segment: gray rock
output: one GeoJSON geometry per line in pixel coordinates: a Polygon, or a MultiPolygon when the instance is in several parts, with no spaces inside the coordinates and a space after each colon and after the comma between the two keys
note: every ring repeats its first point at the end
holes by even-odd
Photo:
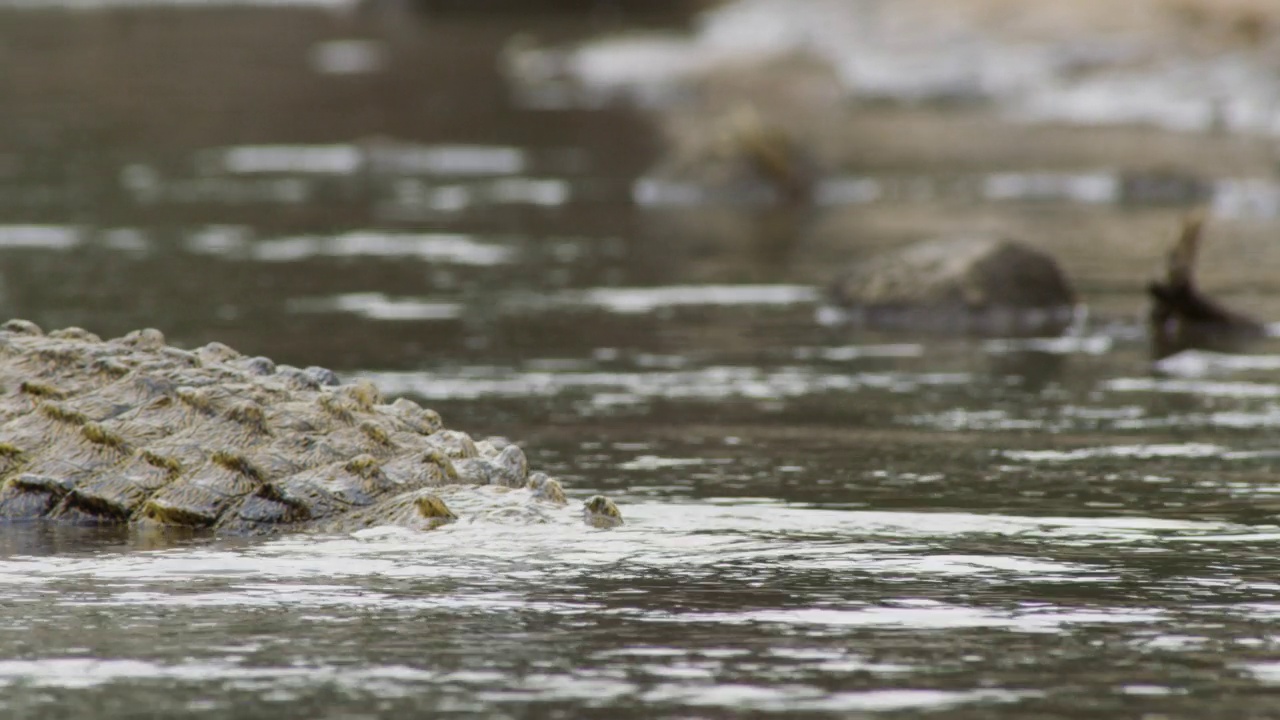
{"type": "Polygon", "coordinates": [[[1076,301],[1075,292],[1056,261],[1049,254],[1016,241],[985,237],[961,237],[925,241],[863,261],[832,285],[831,301],[844,310],[849,321],[879,328],[986,334],[1026,334],[1059,333],[1072,322],[1076,301]]]}

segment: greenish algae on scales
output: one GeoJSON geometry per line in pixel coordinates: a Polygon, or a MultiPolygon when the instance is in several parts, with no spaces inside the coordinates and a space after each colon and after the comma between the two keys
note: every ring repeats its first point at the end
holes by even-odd
{"type": "MultiPolygon", "coordinates": [[[[444,428],[438,413],[403,398],[388,404],[368,381],[343,385],[329,369],[277,366],[267,358],[247,357],[218,342],[190,351],[169,347],[160,331],[146,328],[106,342],[81,328],[44,332],[31,322],[11,319],[0,331],[0,519],[45,519],[74,523],[200,527],[246,533],[306,528],[350,530],[386,523],[428,529],[457,519],[434,489],[453,485],[494,486],[507,492],[476,493],[509,517],[512,506],[527,506],[530,518],[540,518],[536,504],[565,505],[566,499],[558,480],[530,471],[522,449],[498,437],[476,442],[465,433],[444,428]]],[[[594,527],[612,527],[622,522],[615,504],[598,495],[584,505],[584,520],[594,527]]]]}

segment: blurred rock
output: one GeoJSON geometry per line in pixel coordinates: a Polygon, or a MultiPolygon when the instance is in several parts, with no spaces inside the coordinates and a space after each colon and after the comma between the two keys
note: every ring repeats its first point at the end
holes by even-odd
{"type": "Polygon", "coordinates": [[[844,309],[848,322],[880,329],[904,329],[955,334],[1008,335],[1056,334],[1064,331],[1074,317],[1076,295],[1056,260],[1044,252],[1017,241],[985,237],[928,240],[863,261],[832,285],[832,302],[844,309]]]}
{"type": "Polygon", "coordinates": [[[695,129],[690,122],[683,126],[690,131],[682,135],[668,128],[672,148],[648,174],[648,178],[670,183],[689,183],[699,188],[711,202],[756,205],[794,205],[810,203],[818,171],[813,152],[782,126],[765,120],[754,104],[742,103],[725,112],[714,115],[695,129]]]}
{"type": "Polygon", "coordinates": [[[1188,206],[1210,201],[1214,190],[1212,180],[1171,170],[1144,171],[1132,171],[1121,174],[1118,201],[1123,204],[1140,206],[1151,205],[1163,205],[1188,206]]]}
{"type": "Polygon", "coordinates": [[[842,134],[847,115],[842,91],[832,69],[823,61],[801,53],[787,56],[719,65],[698,76],[680,102],[660,108],[653,116],[664,144],[657,160],[636,184],[635,200],[646,208],[642,232],[652,245],[668,245],[678,237],[682,246],[674,251],[689,258],[685,265],[696,278],[700,259],[717,258],[723,272],[701,279],[721,281],[774,281],[786,279],[794,257],[808,239],[813,220],[821,214],[814,201],[819,182],[850,153],[842,134]]]}
{"type": "Polygon", "coordinates": [[[641,17],[676,12],[686,13],[713,5],[713,0],[409,0],[419,10],[431,13],[472,14],[477,13],[511,13],[526,14],[549,13],[598,13],[623,14],[641,17]]]}

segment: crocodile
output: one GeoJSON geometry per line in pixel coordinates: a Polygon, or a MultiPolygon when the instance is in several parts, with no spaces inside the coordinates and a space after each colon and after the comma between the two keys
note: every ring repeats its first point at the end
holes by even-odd
{"type": "MultiPolygon", "coordinates": [[[[168,345],[161,331],[145,328],[108,341],[76,326],[46,333],[29,320],[11,320],[0,326],[0,521],[46,520],[69,523],[204,528],[231,533],[258,534],[294,529],[349,531],[388,523],[429,530],[458,519],[445,500],[456,499],[472,507],[545,519],[544,509],[567,505],[562,484],[542,472],[530,472],[524,451],[502,438],[474,439],[465,433],[445,428],[438,413],[403,397],[387,403],[372,382],[344,383],[328,368],[279,365],[264,357],[248,357],[217,341],[189,351],[168,345]]],[[[587,500],[581,512],[587,525],[607,529],[623,522],[616,504],[601,495],[587,500]]]]}

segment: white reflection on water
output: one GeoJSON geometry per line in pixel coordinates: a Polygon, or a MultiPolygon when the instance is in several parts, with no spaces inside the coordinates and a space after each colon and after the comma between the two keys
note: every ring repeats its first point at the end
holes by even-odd
{"type": "Polygon", "coordinates": [[[326,236],[301,236],[255,240],[246,228],[212,226],[191,235],[186,244],[188,252],[263,262],[293,262],[319,257],[349,258],[356,257],[411,258],[429,262],[479,266],[490,266],[506,264],[514,261],[515,251],[506,244],[478,241],[466,235],[439,233],[403,233],[365,230],[326,236]]]}
{"type": "MultiPolygon", "coordinates": [[[[62,657],[55,659],[0,661],[0,688],[17,683],[36,688],[84,689],[112,683],[135,683],[147,680],[199,684],[217,682],[234,691],[264,691],[268,688],[279,701],[323,684],[384,698],[408,696],[426,684],[476,685],[478,700],[495,701],[568,700],[572,698],[601,702],[636,692],[636,683],[614,678],[592,678],[588,672],[574,676],[537,674],[516,678],[499,673],[447,673],[403,665],[325,666],[247,666],[225,661],[187,661],[170,664],[137,660],[103,660],[62,657]]],[[[794,684],[771,688],[740,684],[684,685],[679,680],[710,680],[718,667],[713,664],[691,673],[680,673],[680,666],[654,664],[644,668],[651,675],[669,680],[643,693],[645,702],[678,702],[697,707],[729,707],[768,710],[880,711],[946,707],[968,702],[1008,702],[1039,693],[975,689],[971,691],[930,691],[926,689],[879,689],[875,691],[830,693],[821,688],[794,684]]]]}
{"type": "Polygon", "coordinates": [[[1145,626],[1169,620],[1168,611],[1125,603],[1062,604],[1043,598],[989,602],[919,597],[900,584],[867,595],[857,589],[876,582],[934,581],[939,587],[1006,588],[1020,582],[1069,587],[1104,586],[1116,579],[1108,553],[1173,537],[1229,536],[1245,529],[1225,523],[1126,518],[1045,518],[957,513],[843,511],[791,506],[775,502],[749,504],[623,503],[629,525],[612,531],[596,531],[576,521],[574,507],[555,511],[542,523],[483,517],[428,532],[381,527],[352,534],[299,534],[237,546],[206,545],[162,550],[0,558],[0,604],[24,609],[4,616],[3,628],[27,635],[39,627],[40,648],[0,663],[0,687],[57,688],[74,691],[160,681],[173,690],[222,688],[280,698],[301,698],[327,687],[378,698],[421,697],[424,692],[462,693],[480,709],[539,700],[605,705],[626,702],[778,712],[846,712],[944,708],[964,703],[1014,702],[1043,693],[1037,689],[985,687],[934,688],[926,665],[875,660],[870,647],[824,640],[834,633],[873,630],[920,633],[995,629],[1027,638],[1104,625],[1145,626]],[[150,657],[147,643],[85,657],[75,619],[108,616],[145,629],[175,615],[205,624],[219,641],[156,638],[179,648],[174,655],[150,657]],[[554,637],[589,648],[563,667],[551,655],[526,666],[506,664],[472,636],[478,627],[509,643],[524,637],[531,617],[553,623],[534,645],[554,637]],[[427,652],[352,662],[342,638],[382,626],[404,639],[407,648],[452,648],[487,660],[464,667],[427,652]],[[1080,540],[1104,546],[1090,561],[1045,557],[1080,540]],[[701,647],[690,638],[722,628],[745,647],[701,647]],[[673,602],[660,596],[699,588],[718,599],[714,606],[673,602]],[[642,642],[608,642],[621,623],[641,626],[642,642]],[[835,689],[829,684],[853,678],[889,677],[866,689],[835,689]],[[980,540],[990,553],[948,552],[948,544],[980,540]],[[804,581],[805,577],[857,579],[850,584],[804,581]],[[660,632],[658,627],[689,627],[692,636],[660,632]],[[670,587],[647,585],[657,576],[671,579],[670,587]],[[469,623],[451,637],[451,622],[469,623]]]}
{"type": "Polygon", "coordinates": [[[1042,200],[1065,199],[1086,203],[1112,203],[1120,197],[1120,179],[1112,173],[1051,173],[1047,172],[1027,173],[1006,172],[992,174],[985,179],[983,188],[985,197],[992,200],[1042,200]]]}
{"type": "Polygon", "coordinates": [[[32,248],[56,250],[65,250],[77,246],[81,241],[82,230],[78,227],[58,225],[0,225],[0,247],[11,248],[32,248]]]}
{"type": "Polygon", "coordinates": [[[620,470],[652,470],[681,467],[702,465],[713,461],[702,458],[681,458],[661,457],[653,455],[641,455],[630,461],[619,463],[616,467],[620,470]]]}
{"type": "Polygon", "coordinates": [[[1050,431],[1054,429],[1056,424],[1039,418],[1021,418],[1012,416],[1008,411],[995,409],[987,410],[971,410],[957,408],[936,413],[924,414],[907,418],[907,422],[922,426],[950,430],[1041,430],[1050,431]]]}
{"type": "Polygon", "coordinates": [[[1091,336],[1067,336],[1052,338],[998,339],[987,341],[983,345],[985,351],[997,355],[1031,351],[1052,354],[1063,354],[1104,355],[1111,351],[1114,341],[1111,337],[1103,335],[1093,335],[1091,336]]]}
{"type": "Polygon", "coordinates": [[[403,682],[431,680],[434,673],[405,666],[345,668],[333,667],[246,667],[216,662],[190,662],[167,664],[125,659],[50,658],[34,660],[0,660],[0,687],[20,682],[37,687],[81,689],[109,683],[143,679],[206,682],[212,680],[225,681],[232,687],[244,689],[259,688],[264,681],[300,686],[331,683],[367,689],[370,684],[379,685],[385,691],[395,692],[397,687],[403,682]]]}
{"type": "Polygon", "coordinates": [[[1009,459],[1033,462],[1065,462],[1101,458],[1134,458],[1138,459],[1161,458],[1194,458],[1221,457],[1229,452],[1228,448],[1208,443],[1167,443],[1163,444],[1139,444],[1084,448],[1066,451],[1052,450],[1010,450],[1001,453],[1009,459]]]}
{"type": "MultiPolygon", "coordinates": [[[[236,175],[272,174],[328,175],[351,175],[363,170],[389,174],[424,174],[450,176],[491,176],[512,175],[523,171],[528,163],[523,150],[510,146],[456,145],[417,145],[375,140],[363,144],[239,146],[205,152],[205,157],[218,157],[218,167],[224,172],[236,175]]],[[[317,48],[332,53],[336,49],[344,55],[338,59],[342,71],[351,73],[353,62],[363,71],[370,71],[368,54],[381,52],[380,46],[366,41],[343,41],[323,44],[317,48]],[[359,57],[350,57],[356,49],[359,57]]],[[[333,72],[334,59],[330,57],[324,71],[333,72]]],[[[373,58],[374,70],[381,59],[373,58]]]]}
{"type": "Polygon", "coordinates": [[[824,373],[796,367],[770,369],[740,366],[713,366],[690,371],[656,372],[524,372],[509,369],[473,367],[463,368],[454,376],[441,372],[389,372],[361,373],[360,377],[370,380],[388,395],[411,394],[428,400],[471,399],[486,397],[534,397],[553,396],[573,390],[596,390],[596,399],[592,402],[601,408],[641,403],[657,398],[703,400],[731,398],[776,399],[799,397],[834,391],[851,392],[867,388],[904,393],[931,386],[963,385],[972,379],[967,373],[824,373]]]}
{"type": "Polygon", "coordinates": [[[354,232],[333,236],[304,236],[263,240],[255,243],[250,252],[251,259],[264,262],[293,262],[319,256],[336,257],[411,257],[427,261],[474,265],[495,265],[509,262],[513,254],[509,248],[498,245],[478,243],[463,235],[425,234],[412,235],[377,232],[354,232]]]}
{"type": "Polygon", "coordinates": [[[672,286],[645,288],[597,288],[563,294],[563,303],[595,306],[620,314],[639,314],[652,312],[658,309],[694,305],[788,305],[815,302],[819,296],[819,289],[808,286],[777,285],[699,285],[695,286],[672,286]]]}
{"type": "Polygon", "coordinates": [[[827,510],[763,502],[755,504],[623,503],[627,525],[610,531],[592,529],[580,521],[578,507],[552,508],[537,517],[483,516],[466,503],[467,492],[459,488],[446,494],[447,501],[465,520],[428,532],[389,527],[350,534],[295,534],[239,548],[198,547],[94,556],[11,557],[0,560],[0,596],[67,577],[95,577],[97,590],[112,591],[109,596],[63,597],[60,602],[120,604],[166,602],[331,605],[348,603],[419,606],[456,603],[501,608],[519,600],[525,582],[535,578],[552,582],[566,568],[615,567],[614,572],[643,572],[647,568],[712,568],[727,562],[757,562],[773,567],[785,556],[787,569],[821,568],[892,575],[908,574],[1053,578],[1071,576],[1080,582],[1098,578],[1090,564],[1011,555],[978,555],[930,550],[935,540],[967,537],[999,537],[1032,545],[1044,540],[1124,545],[1180,537],[1227,537],[1247,530],[1229,523],[1135,517],[1027,517],[994,514],[827,510]],[[340,580],[362,577],[485,579],[484,591],[466,599],[386,596],[340,580]],[[181,581],[214,578],[234,584],[211,595],[184,586],[181,581]],[[164,583],[144,590],[138,583],[164,583]]]}
{"type": "Polygon", "coordinates": [[[791,625],[811,625],[891,628],[896,627],[919,629],[998,628],[1019,632],[1054,632],[1066,625],[1104,623],[1152,623],[1163,619],[1164,612],[1113,608],[1106,611],[1072,611],[1059,608],[1021,608],[1010,611],[997,611],[945,604],[932,601],[913,601],[918,607],[868,607],[848,609],[807,609],[714,613],[680,616],[681,621],[717,622],[734,624],[775,623],[791,625]]]}
{"type": "Polygon", "coordinates": [[[1196,378],[1210,375],[1257,370],[1273,372],[1280,369],[1280,356],[1263,354],[1253,355],[1230,354],[1196,350],[1187,350],[1162,359],[1155,363],[1155,368],[1161,372],[1186,378],[1196,378]]]}
{"type": "Polygon", "coordinates": [[[784,712],[881,712],[916,709],[939,709],[972,702],[1010,702],[1040,693],[994,690],[946,691],[922,689],[897,689],[828,693],[821,688],[801,685],[792,685],[770,688],[746,685],[720,685],[710,692],[695,688],[664,687],[644,694],[643,699],[649,702],[680,702],[699,707],[723,707],[784,712]]]}
{"type": "Polygon", "coordinates": [[[798,360],[818,359],[836,362],[870,358],[907,358],[922,357],[925,352],[924,346],[916,343],[897,343],[878,345],[853,345],[822,347],[800,347],[792,351],[793,357],[798,360]]]}
{"type": "Polygon", "coordinates": [[[570,186],[567,182],[557,179],[542,179],[512,177],[495,180],[488,188],[488,196],[492,202],[504,204],[526,204],[540,206],[559,206],[569,201],[571,194],[570,186]]]}
{"type": "Polygon", "coordinates": [[[305,146],[285,145],[232,147],[222,151],[222,166],[225,171],[234,174],[326,174],[347,175],[355,172],[362,167],[364,160],[362,151],[357,146],[344,144],[305,146]]]}
{"type": "MultiPolygon", "coordinates": [[[[820,297],[820,289],[811,286],[774,284],[764,285],[743,285],[677,285],[646,287],[599,287],[548,293],[512,292],[499,297],[503,312],[513,315],[555,312],[573,312],[586,308],[624,315],[640,315],[689,307],[781,307],[812,304],[820,297]]],[[[570,262],[578,256],[579,248],[560,252],[562,262],[570,262]]],[[[877,348],[867,347],[868,352],[875,353],[877,348]]]]}
{"type": "Polygon", "coordinates": [[[1239,381],[1235,382],[1147,378],[1118,378],[1100,383],[1103,389],[1114,392],[1137,392],[1183,394],[1237,398],[1271,398],[1280,397],[1280,385],[1239,381]]]}
{"type": "Polygon", "coordinates": [[[385,69],[389,61],[389,51],[384,42],[358,39],[320,41],[312,47],[309,59],[314,70],[319,73],[333,75],[357,75],[377,72],[385,69]]]}
{"type": "Polygon", "coordinates": [[[525,171],[528,164],[524,149],[508,146],[455,145],[437,145],[429,146],[389,143],[376,143],[370,146],[371,157],[374,164],[380,171],[404,174],[424,174],[458,176],[512,175],[525,171]]]}
{"type": "Polygon", "coordinates": [[[463,304],[440,301],[425,301],[409,299],[392,299],[381,293],[351,293],[331,297],[290,299],[286,304],[286,309],[292,313],[351,313],[371,320],[390,321],[412,320],[416,321],[451,320],[461,317],[464,308],[463,304]]]}

